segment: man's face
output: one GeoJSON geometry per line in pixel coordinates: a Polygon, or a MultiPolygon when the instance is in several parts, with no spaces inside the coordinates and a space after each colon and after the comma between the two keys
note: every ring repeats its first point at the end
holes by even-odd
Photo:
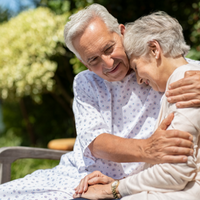
{"type": "MultiPolygon", "coordinates": [[[[122,42],[123,36],[119,36],[117,33],[113,33],[109,31],[104,23],[99,19],[97,18],[91,22],[84,32],[84,33],[77,37],[73,40],[73,44],[77,52],[78,52],[82,59],[83,64],[85,64],[90,71],[92,71],[100,77],[108,81],[119,81],[123,79],[127,74],[129,70],[129,64],[128,59],[124,50],[123,44],[122,42]]],[[[124,28],[123,26],[120,28],[124,28]]]]}

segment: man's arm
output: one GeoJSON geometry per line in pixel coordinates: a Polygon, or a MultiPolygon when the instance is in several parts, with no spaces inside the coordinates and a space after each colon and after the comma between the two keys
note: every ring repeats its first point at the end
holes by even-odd
{"type": "Polygon", "coordinates": [[[148,162],[154,164],[154,163],[175,162],[186,162],[188,154],[190,155],[192,143],[189,140],[190,135],[187,133],[179,131],[166,131],[167,126],[169,125],[173,117],[169,117],[168,120],[164,121],[160,128],[149,138],[144,140],[123,138],[111,134],[111,128],[105,122],[100,111],[96,91],[97,89],[93,83],[95,82],[88,79],[92,77],[85,72],[78,74],[74,81],[74,99],[73,108],[76,120],[77,140],[79,140],[81,150],[86,157],[91,158],[91,163],[95,161],[95,159],[100,158],[118,162],[148,162]]]}
{"type": "Polygon", "coordinates": [[[184,78],[177,81],[171,84],[170,85],[167,92],[166,91],[166,95],[168,98],[168,102],[172,103],[176,103],[176,106],[180,108],[191,107],[200,107],[200,71],[187,71],[184,78]]]}
{"type": "Polygon", "coordinates": [[[181,131],[175,130],[166,130],[170,124],[173,118],[173,113],[164,120],[159,127],[151,137],[147,139],[141,140],[143,139],[131,139],[123,138],[116,136],[110,134],[104,133],[98,136],[89,146],[89,148],[93,156],[104,159],[111,160],[115,162],[147,162],[152,164],[161,163],[174,163],[187,162],[187,155],[192,155],[193,151],[192,137],[189,133],[181,131]]]}

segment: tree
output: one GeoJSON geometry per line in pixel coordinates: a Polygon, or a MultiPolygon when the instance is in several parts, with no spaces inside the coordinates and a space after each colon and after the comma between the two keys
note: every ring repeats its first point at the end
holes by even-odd
{"type": "Polygon", "coordinates": [[[2,8],[1,6],[0,9],[0,23],[7,21],[8,21],[9,15],[8,11],[7,10],[2,8]]]}
{"type": "Polygon", "coordinates": [[[28,11],[22,13],[5,24],[2,24],[0,30],[0,46],[4,49],[0,56],[0,94],[2,99],[14,99],[23,97],[25,95],[31,95],[37,102],[38,98],[37,96],[43,92],[50,92],[54,90],[55,80],[51,78],[54,77],[57,67],[57,63],[51,59],[53,56],[60,55],[64,55],[66,52],[63,46],[63,25],[66,22],[67,16],[56,16],[50,12],[50,10],[43,8],[39,8],[34,10],[28,11]],[[6,80],[5,77],[9,77],[6,80]]]}
{"type": "Polygon", "coordinates": [[[200,15],[199,17],[200,9],[200,1],[198,2],[193,4],[194,13],[193,11],[188,21],[193,27],[192,26],[192,31],[190,36],[191,46],[192,47],[188,55],[186,56],[197,60],[200,60],[200,15]]]}
{"type": "MultiPolygon", "coordinates": [[[[42,132],[50,131],[48,135],[52,137],[43,136],[44,142],[40,141],[40,143],[46,144],[50,138],[56,137],[53,133],[57,132],[58,128],[62,134],[58,134],[57,137],[65,134],[65,137],[72,136],[75,131],[73,123],[73,115],[71,107],[73,96],[72,89],[72,85],[74,74],[71,65],[69,64],[69,60],[73,55],[65,49],[63,38],[63,27],[70,13],[68,12],[62,15],[56,15],[47,8],[36,8],[38,9],[22,12],[16,17],[11,19],[6,23],[0,25],[0,45],[3,50],[0,55],[0,95],[3,100],[4,118],[9,115],[8,107],[15,102],[19,103],[24,119],[22,124],[24,128],[20,128],[22,136],[27,134],[22,134],[26,132],[29,134],[30,144],[35,144],[40,140],[42,132]],[[52,118],[53,123],[57,120],[56,124],[60,127],[48,128],[51,124],[46,124],[47,129],[44,131],[44,124],[40,126],[41,130],[37,129],[36,128],[39,116],[39,109],[38,113],[33,109],[37,107],[44,110],[49,113],[48,117],[59,110],[60,115],[58,120],[52,118]],[[47,109],[47,105],[52,107],[55,103],[54,110],[47,109]],[[63,122],[59,126],[59,120],[63,122]],[[70,127],[65,127],[67,123],[70,127]]],[[[6,127],[10,127],[8,120],[5,123],[6,127]]],[[[27,144],[27,137],[24,137],[24,140],[27,144]]]]}

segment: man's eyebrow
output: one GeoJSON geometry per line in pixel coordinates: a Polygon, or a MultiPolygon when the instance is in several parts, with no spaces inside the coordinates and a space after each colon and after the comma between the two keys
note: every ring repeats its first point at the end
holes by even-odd
{"type": "Polygon", "coordinates": [[[116,43],[114,41],[110,41],[108,44],[107,43],[105,47],[104,45],[103,51],[104,51],[108,48],[114,44],[116,43]]]}
{"type": "Polygon", "coordinates": [[[91,57],[87,59],[87,63],[88,63],[96,57],[94,56],[92,57],[91,57]]]}

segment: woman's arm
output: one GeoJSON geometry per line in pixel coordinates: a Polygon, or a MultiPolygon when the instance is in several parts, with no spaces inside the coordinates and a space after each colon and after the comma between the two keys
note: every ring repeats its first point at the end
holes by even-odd
{"type": "MultiPolygon", "coordinates": [[[[119,187],[119,191],[122,196],[126,196],[132,194],[138,193],[144,191],[154,191],[165,192],[182,190],[189,181],[193,180],[197,172],[196,162],[195,160],[197,155],[193,155],[188,158],[187,164],[162,164],[156,165],[141,172],[137,174],[120,181],[119,187]]],[[[187,131],[192,133],[194,140],[194,144],[197,144],[197,142],[200,130],[199,131],[200,120],[198,116],[200,112],[200,109],[191,108],[189,109],[179,109],[179,112],[175,112],[175,117],[172,123],[169,128],[171,129],[175,128],[187,130],[187,131]]]]}
{"type": "MultiPolygon", "coordinates": [[[[156,165],[141,172],[137,174],[120,181],[119,187],[119,191],[122,196],[132,194],[138,193],[144,191],[154,191],[165,192],[182,190],[188,182],[194,180],[194,178],[197,173],[196,158],[196,154],[194,150],[193,156],[189,156],[187,164],[162,164],[156,165]]],[[[168,114],[172,112],[174,113],[174,118],[168,129],[174,129],[183,130],[189,132],[193,135],[193,142],[196,147],[199,138],[200,130],[200,119],[199,115],[200,113],[200,108],[177,108],[175,104],[171,104],[167,102],[167,98],[164,96],[159,116],[158,123],[168,114]]],[[[194,68],[194,66],[186,66],[179,69],[171,76],[169,80],[169,84],[178,80],[183,77],[185,71],[191,68],[194,68]]]]}

